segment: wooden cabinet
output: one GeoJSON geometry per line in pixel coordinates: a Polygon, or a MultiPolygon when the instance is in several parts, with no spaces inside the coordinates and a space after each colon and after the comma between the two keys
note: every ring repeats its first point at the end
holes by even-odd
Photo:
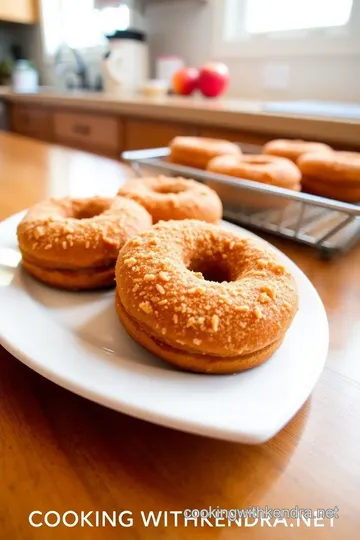
{"type": "Polygon", "coordinates": [[[46,141],[52,141],[52,131],[51,114],[49,110],[45,108],[14,104],[11,108],[10,113],[10,119],[12,130],[17,133],[46,141]]]}
{"type": "Polygon", "coordinates": [[[38,105],[15,103],[11,107],[11,122],[12,130],[21,134],[107,156],[119,159],[122,152],[126,150],[131,150],[166,147],[173,138],[180,135],[185,136],[200,136],[258,145],[262,145],[273,137],[265,135],[228,129],[205,127],[178,122],[164,121],[147,118],[121,117],[113,113],[85,111],[84,112],[71,108],[65,108],[60,106],[42,107],[38,105]]]}
{"type": "Polygon", "coordinates": [[[56,110],[53,115],[54,135],[55,141],[65,145],[78,147],[79,148],[114,157],[119,157],[122,146],[122,126],[121,122],[117,117],[99,114],[61,111],[56,110]]]}
{"type": "Polygon", "coordinates": [[[219,128],[205,128],[201,129],[199,135],[205,137],[216,138],[228,140],[234,142],[242,142],[250,144],[259,145],[263,145],[269,140],[275,138],[271,136],[261,135],[245,132],[235,130],[231,130],[219,128]]]}
{"type": "Polygon", "coordinates": [[[187,136],[196,135],[198,131],[196,127],[177,123],[161,122],[149,120],[142,120],[128,119],[125,123],[125,150],[131,150],[162,147],[168,146],[169,142],[177,135],[182,135],[187,136]]]}
{"type": "Polygon", "coordinates": [[[38,0],[0,0],[0,20],[23,23],[34,23],[38,21],[38,0]]]}

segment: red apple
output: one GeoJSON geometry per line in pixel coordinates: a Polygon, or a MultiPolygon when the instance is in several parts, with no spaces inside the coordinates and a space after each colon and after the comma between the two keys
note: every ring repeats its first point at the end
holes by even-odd
{"type": "Polygon", "coordinates": [[[184,67],[177,71],[174,75],[172,81],[172,88],[175,93],[182,95],[191,95],[197,87],[199,73],[197,69],[192,67],[184,67]]]}
{"type": "Polygon", "coordinates": [[[201,67],[198,83],[198,87],[205,97],[217,97],[224,93],[228,86],[230,77],[229,76],[229,71],[228,67],[224,64],[219,62],[210,62],[201,67]]]}

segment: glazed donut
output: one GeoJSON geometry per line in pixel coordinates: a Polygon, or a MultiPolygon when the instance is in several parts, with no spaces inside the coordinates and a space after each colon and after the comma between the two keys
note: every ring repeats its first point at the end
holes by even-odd
{"type": "Polygon", "coordinates": [[[303,191],[315,195],[331,199],[333,199],[351,203],[360,203],[360,187],[355,188],[351,186],[347,185],[339,185],[332,183],[323,182],[319,179],[305,176],[303,178],[303,191]]]}
{"type": "Polygon", "coordinates": [[[319,153],[306,154],[299,159],[298,164],[303,176],[302,182],[305,190],[317,195],[347,202],[360,202],[360,153],[352,152],[334,152],[330,154],[317,154],[319,153]]]}
{"type": "Polygon", "coordinates": [[[95,197],[86,199],[74,199],[68,198],[47,200],[39,203],[29,210],[19,225],[17,231],[19,246],[22,256],[22,265],[32,276],[49,285],[59,288],[73,290],[84,290],[114,285],[114,269],[119,250],[126,241],[142,230],[152,225],[151,217],[145,209],[133,201],[119,197],[112,199],[95,197]]]}
{"type": "Polygon", "coordinates": [[[245,179],[254,181],[283,188],[299,190],[300,186],[301,174],[297,166],[287,159],[274,156],[254,155],[244,155],[239,157],[235,156],[223,156],[217,157],[210,161],[207,167],[208,171],[231,176],[241,179],[245,179]]]}
{"type": "Polygon", "coordinates": [[[159,177],[149,178],[133,179],[126,184],[119,190],[118,195],[130,198],[145,207],[152,217],[154,224],[161,220],[166,221],[172,219],[176,220],[189,219],[197,219],[211,223],[216,223],[222,218],[222,204],[217,194],[207,186],[195,181],[182,178],[175,178],[160,176],[159,177]]]}
{"type": "Polygon", "coordinates": [[[273,250],[263,242],[196,220],[160,222],[128,242],[120,252],[116,266],[116,307],[119,318],[129,335],[146,349],[168,362],[189,371],[208,373],[234,373],[257,366],[269,358],[281,344],[298,308],[298,294],[294,279],[273,250]]]}
{"type": "MultiPolygon", "coordinates": [[[[207,169],[210,172],[231,176],[240,179],[245,179],[266,184],[296,191],[300,191],[301,187],[300,182],[301,178],[301,174],[298,168],[294,163],[287,159],[268,155],[245,155],[241,156],[222,156],[215,158],[209,162],[207,169]]],[[[234,187],[226,185],[222,185],[209,179],[206,183],[215,190],[225,204],[240,205],[255,209],[265,209],[283,207],[290,203],[287,199],[273,195],[267,195],[243,190],[239,193],[234,187]]]]}
{"type": "Polygon", "coordinates": [[[286,158],[296,163],[299,157],[308,152],[329,153],[333,151],[331,147],[323,143],[298,140],[277,139],[267,142],[262,149],[264,154],[272,155],[286,158]]]}
{"type": "Polygon", "coordinates": [[[208,138],[196,137],[186,137],[180,136],[174,138],[170,143],[170,153],[169,160],[174,163],[202,169],[206,169],[208,162],[214,157],[226,154],[231,155],[241,155],[241,150],[239,146],[226,140],[208,138]]]}

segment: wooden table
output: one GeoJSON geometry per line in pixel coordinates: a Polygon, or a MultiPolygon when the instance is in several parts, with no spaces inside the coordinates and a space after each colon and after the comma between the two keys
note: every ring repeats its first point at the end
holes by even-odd
{"type": "MultiPolygon", "coordinates": [[[[219,538],[226,540],[240,537],[254,539],[320,538],[348,540],[360,538],[360,279],[360,245],[335,262],[322,262],[308,249],[289,242],[271,239],[302,268],[318,290],[326,307],[331,329],[331,345],[326,367],[311,397],[295,418],[270,442],[254,447],[203,438],[152,425],[103,408],[58,387],[30,370],[0,347],[0,538],[5,540],[32,539],[166,539],[219,538]],[[144,528],[139,512],[217,507],[226,509],[256,506],[274,508],[339,508],[339,518],[332,524],[319,520],[317,526],[288,528],[282,523],[270,528],[266,523],[252,527],[222,526],[226,522],[220,521],[218,527],[188,525],[185,530],[184,524],[144,528]],[[28,524],[28,516],[33,510],[65,512],[130,510],[133,514],[134,527],[34,528],[28,524]]],[[[84,195],[94,193],[98,185],[110,193],[131,173],[125,166],[117,162],[7,134],[0,134],[0,220],[50,195],[84,195]]]]}

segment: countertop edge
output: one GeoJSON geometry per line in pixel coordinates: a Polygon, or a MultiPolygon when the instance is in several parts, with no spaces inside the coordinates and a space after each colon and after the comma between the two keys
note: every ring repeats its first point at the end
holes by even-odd
{"type": "Polygon", "coordinates": [[[237,108],[226,102],[205,102],[182,99],[136,97],[130,98],[114,97],[107,94],[102,95],[82,93],[77,95],[40,93],[36,94],[15,94],[10,91],[0,93],[0,98],[10,102],[32,104],[39,103],[43,106],[54,106],[108,113],[123,114],[130,117],[137,117],[199,125],[206,127],[219,128],[265,134],[321,140],[332,143],[339,143],[360,146],[360,121],[325,117],[311,117],[265,112],[261,110],[260,102],[254,102],[254,110],[241,110],[241,103],[250,103],[239,99],[237,108]]]}

